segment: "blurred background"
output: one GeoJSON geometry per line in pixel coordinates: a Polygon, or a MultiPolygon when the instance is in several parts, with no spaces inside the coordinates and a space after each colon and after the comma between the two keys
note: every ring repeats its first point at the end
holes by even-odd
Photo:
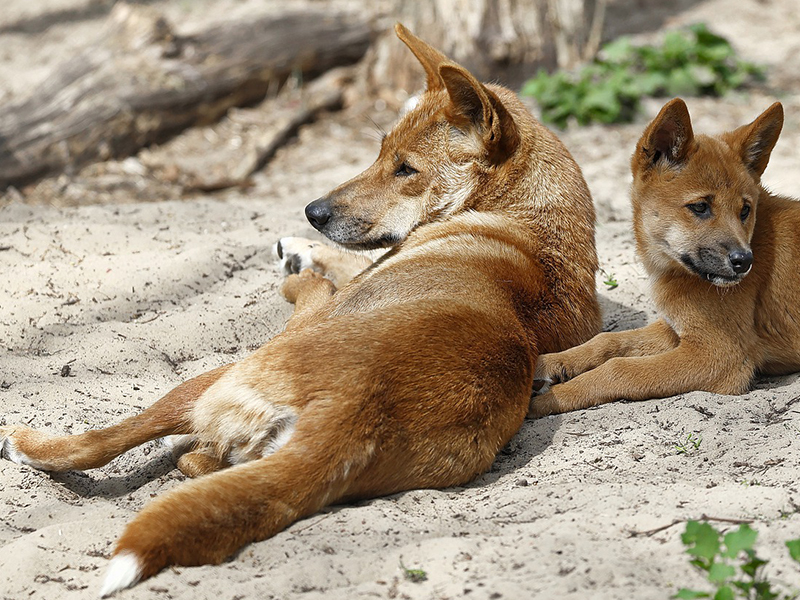
{"type": "Polygon", "coordinates": [[[500,82],[524,93],[534,113],[557,129],[586,171],[602,219],[624,218],[627,193],[610,178],[592,182],[594,169],[627,180],[627,157],[644,123],[668,97],[707,97],[690,105],[714,132],[749,121],[777,98],[787,105],[787,130],[795,131],[800,78],[800,4],[795,0],[458,0],[405,1],[393,0],[5,0],[0,26],[0,205],[16,202],[58,205],[174,200],[202,195],[302,193],[299,203],[312,198],[298,183],[323,162],[339,161],[363,167],[376,152],[378,129],[390,127],[399,107],[423,85],[420,69],[391,30],[397,20],[487,81],[500,82]],[[271,171],[270,165],[300,143],[306,150],[271,171]],[[722,101],[736,110],[717,108],[722,101]]]}

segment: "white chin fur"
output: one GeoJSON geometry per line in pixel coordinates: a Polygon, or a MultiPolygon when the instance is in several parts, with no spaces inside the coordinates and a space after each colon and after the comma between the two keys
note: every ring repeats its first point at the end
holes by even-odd
{"type": "Polygon", "coordinates": [[[100,594],[101,599],[107,597],[122,589],[130,587],[139,581],[142,570],[140,562],[138,558],[135,554],[128,552],[122,552],[111,559],[103,585],[100,594]]]}
{"type": "Polygon", "coordinates": [[[706,277],[715,286],[723,288],[732,287],[738,284],[742,280],[740,279],[732,280],[728,279],[724,279],[719,277],[706,277]]]}

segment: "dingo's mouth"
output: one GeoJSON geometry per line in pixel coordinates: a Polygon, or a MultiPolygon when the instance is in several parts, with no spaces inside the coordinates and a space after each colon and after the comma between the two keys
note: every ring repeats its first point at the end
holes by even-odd
{"type": "Polygon", "coordinates": [[[688,255],[684,254],[679,259],[688,270],[701,278],[719,287],[729,287],[737,284],[753,269],[751,267],[743,273],[737,274],[722,273],[709,270],[698,264],[688,255]]]}
{"type": "Polygon", "coordinates": [[[342,240],[329,236],[327,237],[339,245],[350,250],[374,250],[393,247],[402,242],[405,238],[393,233],[387,233],[375,238],[353,239],[346,239],[342,240]]]}

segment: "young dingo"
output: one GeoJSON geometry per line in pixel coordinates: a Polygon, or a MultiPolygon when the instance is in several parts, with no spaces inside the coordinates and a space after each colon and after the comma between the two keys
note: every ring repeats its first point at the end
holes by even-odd
{"type": "Polygon", "coordinates": [[[662,318],[638,330],[601,334],[579,347],[539,357],[535,378],[543,384],[543,394],[532,398],[530,417],[584,408],[623,398],[637,400],[674,395],[695,390],[727,394],[744,394],[756,374],[786,374],[800,369],[800,203],[766,191],[759,183],[783,124],[783,107],[776,102],[753,122],[717,137],[694,134],[684,101],[676,98],[664,107],[642,135],[631,161],[634,179],[632,191],[633,221],[638,255],[650,276],[653,298],[662,318]]]}
{"type": "Polygon", "coordinates": [[[295,269],[307,265],[331,276],[329,280],[309,268],[288,278],[282,292],[296,307],[285,331],[240,363],[223,366],[180,385],[141,414],[110,428],[56,438],[19,425],[0,428],[6,458],[50,471],[97,468],[135,445],[165,435],[188,434],[195,445],[177,464],[189,476],[206,474],[151,502],[127,527],[116,545],[102,593],[106,595],[151,576],[167,566],[219,563],[245,544],[270,537],[293,522],[331,503],[383,495],[414,488],[462,485],[489,468],[496,454],[520,428],[527,411],[537,355],[587,341],[600,327],[595,290],[594,211],[581,171],[560,142],[528,113],[513,93],[497,85],[482,85],[469,73],[398,25],[397,33],[419,60],[427,73],[427,91],[383,141],[378,159],[365,172],[308,206],[306,212],[314,227],[347,248],[394,248],[347,285],[346,281],[366,263],[332,249],[293,238],[282,240],[278,251],[295,269]]]}

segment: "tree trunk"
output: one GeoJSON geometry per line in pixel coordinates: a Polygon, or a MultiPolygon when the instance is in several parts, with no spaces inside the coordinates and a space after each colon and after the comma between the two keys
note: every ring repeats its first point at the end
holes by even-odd
{"type": "MultiPolygon", "coordinates": [[[[606,0],[428,0],[424,2],[398,2],[393,12],[404,25],[485,81],[497,81],[516,88],[540,68],[572,68],[578,61],[593,57],[599,43],[606,0]]],[[[412,93],[421,87],[423,80],[421,71],[406,48],[392,34],[381,37],[370,54],[370,85],[379,90],[402,89],[412,93]]]]}
{"type": "Polygon", "coordinates": [[[176,36],[163,18],[147,7],[118,4],[113,10],[100,43],[60,65],[35,94],[22,103],[0,109],[0,188],[28,183],[42,176],[75,169],[94,161],[127,156],[152,143],[160,142],[191,125],[214,122],[231,107],[250,104],[264,97],[270,87],[275,86],[294,73],[310,78],[337,66],[357,62],[368,49],[372,35],[366,17],[337,12],[303,11],[223,23],[190,37],[176,36]]]}

